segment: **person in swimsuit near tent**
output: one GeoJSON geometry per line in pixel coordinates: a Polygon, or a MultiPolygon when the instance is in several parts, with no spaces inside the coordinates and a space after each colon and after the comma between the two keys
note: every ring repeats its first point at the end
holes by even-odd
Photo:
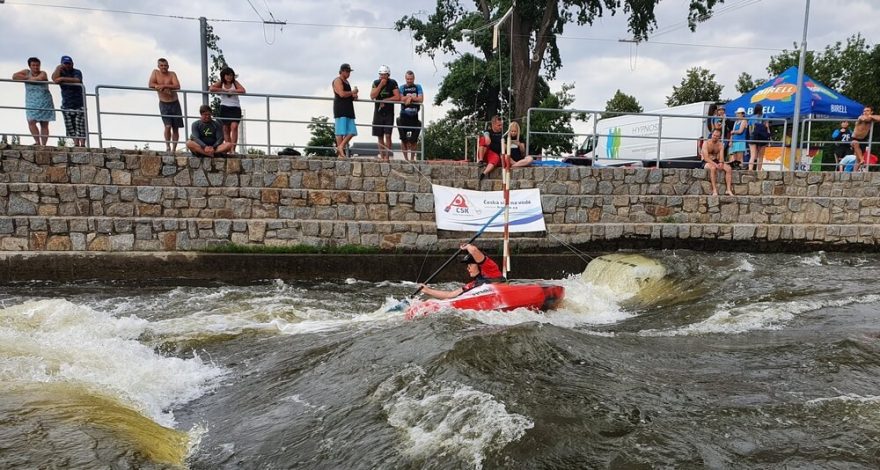
{"type": "Polygon", "coordinates": [[[477,247],[471,244],[463,244],[459,247],[468,253],[462,257],[461,262],[466,264],[467,272],[471,279],[468,283],[457,289],[450,291],[435,289],[428,287],[424,284],[420,284],[421,292],[438,299],[448,299],[456,297],[478,286],[488,283],[504,282],[505,280],[498,266],[491,258],[487,256],[477,247]]]}
{"type": "Polygon", "coordinates": [[[867,152],[868,144],[862,142],[868,139],[873,122],[880,122],[880,115],[874,115],[872,106],[865,106],[862,115],[858,117],[854,129],[852,133],[851,142],[852,147],[857,160],[854,171],[859,171],[866,162],[865,152],[867,152]]]}

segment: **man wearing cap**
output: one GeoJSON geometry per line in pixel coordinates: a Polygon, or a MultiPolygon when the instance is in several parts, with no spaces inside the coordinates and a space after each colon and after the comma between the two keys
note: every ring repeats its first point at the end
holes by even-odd
{"type": "MultiPolygon", "coordinates": [[[[392,147],[392,138],[394,123],[394,104],[385,102],[374,102],[373,128],[372,135],[378,138],[379,159],[389,160],[393,154],[392,147]]],[[[379,78],[373,81],[370,96],[373,101],[400,101],[400,92],[396,80],[390,78],[390,68],[383,64],[378,71],[379,78]]]]}
{"type": "Polygon", "coordinates": [[[82,74],[80,70],[75,68],[71,57],[66,55],[61,57],[60,63],[55,69],[52,75],[52,79],[55,83],[60,84],[62,99],[61,109],[65,121],[66,135],[72,138],[75,146],[84,147],[86,142],[85,90],[82,84],[82,74]]]}
{"type": "Polygon", "coordinates": [[[352,69],[348,63],[344,63],[340,65],[339,76],[334,79],[332,84],[334,95],[333,108],[335,123],[336,151],[338,158],[345,158],[346,154],[345,151],[346,147],[352,138],[357,135],[357,130],[355,124],[355,113],[353,103],[354,100],[358,99],[358,91],[357,87],[352,88],[348,80],[352,71],[352,69]]]}
{"type": "Polygon", "coordinates": [[[435,289],[428,287],[424,284],[420,284],[421,291],[428,295],[440,299],[448,299],[453,298],[478,286],[489,283],[495,283],[506,281],[497,264],[490,258],[481,252],[476,246],[469,244],[461,244],[460,249],[468,252],[462,259],[462,263],[467,264],[467,272],[471,279],[468,283],[461,287],[452,291],[447,291],[435,289]]]}

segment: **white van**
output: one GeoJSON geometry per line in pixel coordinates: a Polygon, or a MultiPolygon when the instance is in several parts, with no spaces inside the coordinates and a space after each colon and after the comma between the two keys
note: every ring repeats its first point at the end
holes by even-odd
{"type": "Polygon", "coordinates": [[[622,115],[597,121],[595,125],[595,133],[589,129],[592,134],[588,136],[577,152],[577,156],[587,159],[587,163],[596,166],[640,166],[651,167],[659,165],[663,167],[694,167],[700,162],[699,151],[701,140],[707,133],[707,115],[716,108],[713,102],[698,102],[685,105],[650,111],[643,114],[622,115]]]}

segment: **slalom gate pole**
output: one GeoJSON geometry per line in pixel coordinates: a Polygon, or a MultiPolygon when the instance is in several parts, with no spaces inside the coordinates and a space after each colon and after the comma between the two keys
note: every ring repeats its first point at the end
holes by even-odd
{"type": "Polygon", "coordinates": [[[510,193],[509,195],[511,161],[510,154],[512,139],[508,130],[507,141],[506,154],[502,156],[503,169],[502,170],[502,178],[504,202],[504,221],[503,240],[502,263],[502,274],[505,279],[510,268],[509,233],[510,209],[510,193]]]}

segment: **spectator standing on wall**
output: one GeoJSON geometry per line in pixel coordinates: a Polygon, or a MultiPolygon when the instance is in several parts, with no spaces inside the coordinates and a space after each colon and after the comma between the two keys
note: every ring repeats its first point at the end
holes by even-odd
{"type": "Polygon", "coordinates": [[[338,158],[345,158],[346,154],[345,151],[346,147],[352,138],[357,135],[357,131],[355,123],[355,114],[353,101],[358,99],[358,90],[356,86],[352,88],[348,80],[353,70],[347,62],[340,65],[339,76],[333,80],[332,85],[334,95],[333,108],[335,123],[336,152],[338,158]]]}
{"type": "MultiPolygon", "coordinates": [[[[392,145],[392,138],[394,123],[394,103],[374,102],[373,126],[372,135],[378,138],[379,159],[389,160],[393,156],[392,145]]],[[[372,100],[385,101],[400,101],[400,91],[396,80],[390,78],[390,68],[383,64],[378,71],[379,78],[373,81],[370,96],[372,100]]]]}
{"type": "Polygon", "coordinates": [[[764,153],[771,137],[770,131],[769,122],[763,119],[763,107],[760,103],[755,105],[753,117],[748,120],[749,127],[750,151],[750,158],[748,168],[750,170],[757,168],[758,172],[762,170],[763,159],[764,153]]]}
{"type": "Polygon", "coordinates": [[[860,171],[865,162],[865,152],[868,148],[868,144],[863,142],[869,138],[869,135],[874,122],[880,122],[880,115],[874,115],[872,106],[865,106],[862,114],[857,120],[852,135],[852,148],[857,158],[854,171],[860,171]]]}
{"type": "Polygon", "coordinates": [[[213,119],[213,111],[209,105],[202,105],[199,110],[200,114],[200,119],[194,122],[191,129],[192,131],[190,138],[186,144],[187,148],[195,155],[206,157],[213,157],[230,152],[233,148],[232,143],[224,141],[224,131],[223,127],[220,123],[213,119]]]}
{"type": "Polygon", "coordinates": [[[52,75],[52,79],[55,83],[60,84],[62,100],[61,109],[65,121],[66,135],[73,139],[74,145],[78,147],[85,147],[86,137],[85,92],[82,73],[79,69],[74,68],[74,62],[70,56],[65,55],[61,57],[60,63],[55,69],[52,75]]]}
{"type": "Polygon", "coordinates": [[[405,84],[401,85],[399,89],[401,105],[401,110],[400,115],[397,121],[403,156],[405,160],[416,160],[417,152],[416,148],[421,130],[422,123],[419,119],[420,103],[423,103],[423,90],[421,85],[415,83],[415,79],[414,72],[410,70],[405,73],[405,84]]]}
{"type": "Polygon", "coordinates": [[[743,162],[743,157],[746,150],[746,142],[748,135],[748,123],[745,117],[745,109],[741,107],[736,110],[736,119],[731,134],[730,158],[729,163],[732,168],[736,169],[740,168],[743,162]]]}
{"type": "Polygon", "coordinates": [[[235,149],[238,139],[239,124],[241,120],[242,114],[239,95],[246,93],[245,88],[238,81],[235,73],[233,69],[227,66],[222,69],[220,73],[220,80],[209,87],[209,91],[220,95],[219,119],[222,123],[223,127],[224,140],[231,145],[230,153],[235,153],[235,149]]]}
{"type": "Polygon", "coordinates": [[[35,141],[35,145],[43,146],[47,144],[49,132],[49,122],[55,120],[54,102],[48,87],[48,74],[41,69],[41,61],[35,57],[30,57],[27,62],[29,67],[13,74],[11,79],[19,81],[25,81],[25,95],[26,117],[30,131],[35,141]]]}
{"type": "Polygon", "coordinates": [[[169,62],[164,58],[158,58],[157,63],[157,68],[153,70],[148,83],[148,87],[157,91],[159,102],[159,109],[164,126],[164,137],[167,152],[175,152],[179,138],[179,129],[184,127],[181,106],[177,95],[180,85],[178,78],[175,72],[169,70],[169,62]]]}

